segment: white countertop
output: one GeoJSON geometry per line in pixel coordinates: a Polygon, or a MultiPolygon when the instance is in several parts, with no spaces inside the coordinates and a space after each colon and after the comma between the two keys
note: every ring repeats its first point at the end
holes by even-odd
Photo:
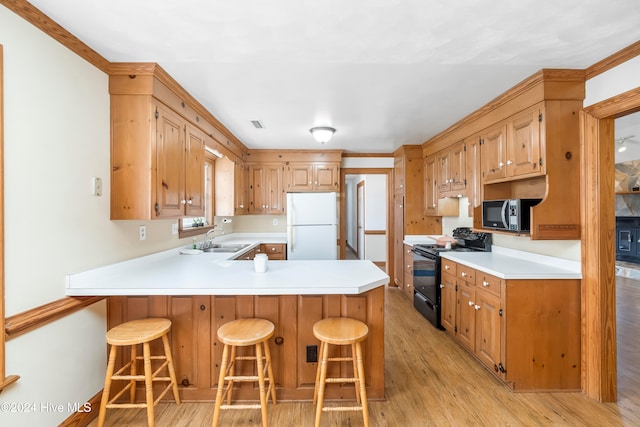
{"type": "Polygon", "coordinates": [[[154,295],[246,295],[359,294],[389,283],[389,276],[370,261],[350,260],[304,261],[269,261],[266,273],[255,273],[253,261],[229,260],[262,243],[286,243],[286,236],[283,241],[276,241],[272,235],[264,236],[232,234],[215,242],[238,243],[252,243],[249,247],[237,253],[201,253],[194,255],[180,255],[180,247],[84,272],[67,275],[67,285],[66,294],[71,296],[154,295]]]}
{"type": "Polygon", "coordinates": [[[494,245],[491,252],[444,252],[440,254],[442,257],[503,279],[581,279],[581,267],[579,262],[522,251],[499,247],[494,245]]]}

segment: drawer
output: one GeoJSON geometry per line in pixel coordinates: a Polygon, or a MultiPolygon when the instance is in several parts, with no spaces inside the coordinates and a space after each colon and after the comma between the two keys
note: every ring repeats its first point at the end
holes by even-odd
{"type": "Polygon", "coordinates": [[[476,270],[467,266],[461,265],[457,265],[457,272],[456,276],[461,279],[467,282],[472,286],[475,286],[476,282],[476,270]]]}
{"type": "Polygon", "coordinates": [[[489,292],[499,297],[501,296],[501,285],[503,280],[499,278],[482,272],[478,272],[476,278],[476,286],[489,292]]]}
{"type": "Polygon", "coordinates": [[[441,271],[449,274],[456,275],[456,270],[457,264],[454,262],[446,259],[442,259],[441,264],[441,271]]]}
{"type": "Polygon", "coordinates": [[[285,244],[260,244],[260,249],[262,253],[266,253],[269,257],[270,254],[284,254],[285,252],[285,244]]]}

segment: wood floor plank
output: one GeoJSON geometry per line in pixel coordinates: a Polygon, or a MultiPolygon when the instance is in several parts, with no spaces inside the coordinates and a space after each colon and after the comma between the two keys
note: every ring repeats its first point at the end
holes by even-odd
{"type": "MultiPolygon", "coordinates": [[[[370,402],[371,426],[406,427],[441,426],[640,426],[640,281],[618,277],[617,293],[618,373],[618,403],[599,403],[580,393],[513,393],[487,371],[445,332],[436,330],[414,310],[410,301],[401,290],[389,287],[386,291],[385,354],[386,400],[370,402]]],[[[172,403],[160,403],[156,409],[156,426],[210,426],[213,415],[213,403],[187,403],[178,406],[172,403]]],[[[315,408],[310,402],[278,402],[276,406],[269,405],[269,425],[279,427],[296,427],[313,425],[315,408]]],[[[261,424],[260,410],[223,411],[220,422],[222,426],[257,426],[261,424]]],[[[107,425],[128,426],[146,426],[145,410],[109,410],[107,414],[107,425]]],[[[322,425],[352,427],[363,426],[360,412],[334,412],[323,414],[322,425]]],[[[98,425],[95,419],[89,426],[98,425]]]]}

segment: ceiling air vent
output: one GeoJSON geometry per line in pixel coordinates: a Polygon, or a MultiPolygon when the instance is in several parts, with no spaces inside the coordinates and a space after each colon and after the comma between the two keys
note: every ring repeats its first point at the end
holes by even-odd
{"type": "Polygon", "coordinates": [[[259,120],[251,120],[252,125],[257,129],[263,129],[265,127],[261,121],[259,120]]]}

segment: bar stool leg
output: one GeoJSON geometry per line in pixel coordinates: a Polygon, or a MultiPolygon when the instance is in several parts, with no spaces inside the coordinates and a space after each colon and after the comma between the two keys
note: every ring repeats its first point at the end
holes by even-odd
{"type": "MultiPolygon", "coordinates": [[[[132,344],[130,353],[131,355],[131,360],[130,375],[133,376],[137,375],[137,346],[132,344]]],[[[136,391],[136,380],[132,379],[129,386],[130,388],[129,392],[130,396],[130,403],[133,404],[135,403],[136,391]]]]}
{"type": "Polygon", "coordinates": [[[154,418],[153,391],[152,372],[150,348],[149,342],[144,342],[143,345],[144,367],[145,383],[146,404],[148,423],[148,427],[154,427],[155,423],[154,418]]]}
{"type": "Polygon", "coordinates": [[[212,426],[217,427],[220,413],[220,409],[222,401],[223,395],[224,380],[228,363],[229,351],[229,346],[225,344],[223,350],[222,360],[220,365],[220,369],[218,385],[214,409],[214,416],[212,426]]]}
{"type": "Polygon", "coordinates": [[[178,391],[177,382],[171,351],[168,340],[168,336],[166,334],[162,336],[162,340],[164,348],[165,356],[167,360],[168,364],[168,369],[172,384],[172,388],[174,397],[176,404],[180,404],[180,399],[178,391]]]}
{"type": "MultiPolygon", "coordinates": [[[[276,403],[276,391],[274,382],[274,378],[272,368],[271,358],[269,346],[267,341],[263,342],[264,347],[265,361],[266,359],[269,382],[269,390],[271,395],[272,401],[275,406],[276,403]]],[[[268,395],[267,398],[268,401],[268,395]]]]}
{"type": "Polygon", "coordinates": [[[320,376],[317,385],[318,390],[317,403],[315,423],[315,427],[319,427],[321,418],[324,395],[327,370],[328,349],[329,345],[326,343],[322,343],[322,350],[320,372],[320,376]]]}
{"type": "MultiPolygon", "coordinates": [[[[356,347],[359,344],[352,344],[351,347],[351,357],[353,368],[353,373],[354,378],[358,378],[358,368],[356,354],[357,354],[356,347]]],[[[359,405],[361,402],[361,398],[359,390],[359,386],[357,382],[354,382],[355,393],[356,397],[356,401],[359,405]]]]}
{"type": "Polygon", "coordinates": [[[357,364],[357,372],[360,391],[361,403],[363,415],[364,425],[365,427],[369,427],[369,421],[368,406],[366,392],[366,387],[364,373],[364,367],[363,362],[362,351],[360,342],[355,344],[357,364]]]}
{"type": "MultiPolygon", "coordinates": [[[[231,354],[230,358],[228,362],[229,364],[229,376],[231,377],[235,376],[236,362],[237,351],[237,347],[232,345],[231,348],[231,354]]],[[[234,385],[234,380],[230,379],[227,386],[228,391],[227,392],[227,405],[231,405],[232,396],[234,385]]]]}
{"type": "Polygon", "coordinates": [[[256,343],[255,347],[257,371],[258,375],[259,391],[262,420],[263,427],[268,427],[267,410],[267,398],[265,388],[264,372],[264,368],[262,350],[260,343],[256,343]]]}
{"type": "Polygon", "coordinates": [[[113,373],[115,364],[116,356],[116,347],[111,345],[105,380],[105,384],[103,390],[100,407],[99,413],[98,426],[103,427],[106,414],[106,406],[108,402],[109,398],[111,382],[111,377],[113,373]]]}
{"type": "Polygon", "coordinates": [[[317,362],[316,377],[314,389],[314,394],[313,401],[314,405],[317,401],[318,392],[318,388],[320,376],[321,364],[321,360],[323,352],[323,348],[325,344],[323,341],[321,341],[318,356],[319,358],[317,362]]]}

